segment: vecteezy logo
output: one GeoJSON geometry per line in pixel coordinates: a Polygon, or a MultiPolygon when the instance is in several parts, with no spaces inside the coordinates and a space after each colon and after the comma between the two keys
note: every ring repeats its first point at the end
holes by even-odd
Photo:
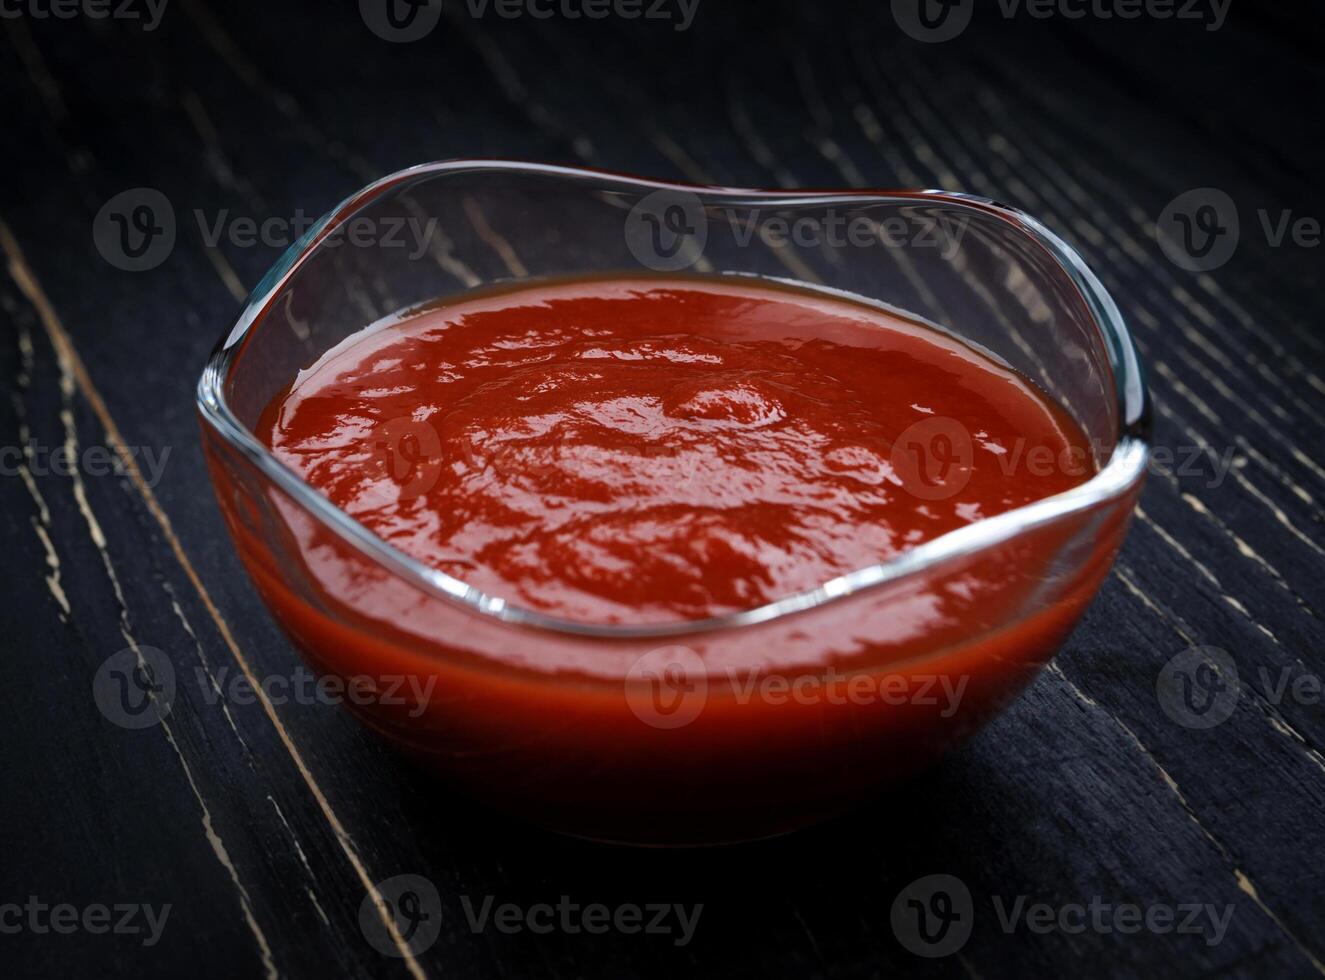
{"type": "Polygon", "coordinates": [[[1164,254],[1177,266],[1189,272],[1206,272],[1220,267],[1231,259],[1237,248],[1240,232],[1239,213],[1230,195],[1216,188],[1197,188],[1181,194],[1166,206],[1156,223],[1156,238],[1164,254]]]}
{"type": "Polygon", "coordinates": [[[1236,662],[1225,650],[1215,647],[1193,647],[1171,658],[1160,671],[1156,686],[1157,696],[1162,710],[1173,720],[1184,727],[1199,730],[1210,729],[1226,721],[1236,709],[1241,689],[1236,662]]]}
{"type": "Polygon", "coordinates": [[[708,221],[702,202],[696,195],[683,191],[664,189],[649,193],[632,207],[626,219],[625,232],[627,246],[634,257],[648,269],[661,272],[674,272],[688,268],[700,259],[707,241],[708,221]]]}
{"type": "Polygon", "coordinates": [[[676,729],[692,722],[700,715],[707,699],[707,675],[702,658],[689,647],[674,645],[650,650],[635,661],[625,679],[626,698],[631,710],[646,724],[659,729],[676,729]]]}
{"type": "Polygon", "coordinates": [[[408,500],[429,492],[436,484],[441,472],[441,440],[435,428],[429,423],[407,417],[400,417],[383,422],[375,428],[371,440],[373,451],[383,462],[387,473],[399,486],[400,500],[408,500]]]}
{"type": "Polygon", "coordinates": [[[438,24],[441,14],[441,0],[360,0],[359,5],[361,16],[366,26],[377,36],[391,43],[407,43],[420,40],[432,32],[438,24]]]}
{"type": "Polygon", "coordinates": [[[927,958],[937,958],[951,955],[959,951],[969,939],[973,928],[974,908],[970,892],[964,882],[952,875],[936,874],[923,877],[910,883],[896,897],[891,908],[891,924],[895,935],[901,945],[913,954],[927,958]]]}
{"type": "Polygon", "coordinates": [[[124,191],[110,199],[99,211],[93,223],[93,238],[95,246],[107,263],[123,271],[138,272],[147,271],[160,265],[172,252],[176,236],[176,221],[173,207],[167,197],[157,189],[141,187],[124,191]]]}
{"type": "Polygon", "coordinates": [[[905,491],[915,498],[928,501],[946,499],[960,492],[969,483],[973,470],[974,452],[970,432],[964,425],[952,418],[935,416],[916,422],[903,431],[892,445],[890,462],[905,491]]]}
{"type": "Polygon", "coordinates": [[[404,874],[387,879],[377,884],[374,892],[367,893],[361,903],[358,916],[361,932],[372,947],[384,955],[399,958],[424,952],[436,942],[442,927],[441,902],[438,890],[430,880],[420,875],[404,874]]]}
{"type": "Polygon", "coordinates": [[[130,730],[147,728],[157,724],[170,714],[176,692],[175,671],[170,659],[159,649],[147,645],[120,650],[103,661],[93,678],[92,689],[94,701],[103,716],[116,725],[130,730]]]}
{"type": "Polygon", "coordinates": [[[974,8],[974,0],[892,0],[891,7],[894,19],[900,28],[913,39],[927,43],[939,43],[954,39],[962,33],[970,23],[974,8]]]}

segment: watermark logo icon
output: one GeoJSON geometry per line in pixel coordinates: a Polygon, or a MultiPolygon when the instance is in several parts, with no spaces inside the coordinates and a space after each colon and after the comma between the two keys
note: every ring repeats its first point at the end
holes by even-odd
{"type": "Polygon", "coordinates": [[[970,892],[964,882],[952,875],[936,874],[919,878],[908,885],[896,896],[891,909],[891,924],[895,935],[901,945],[915,955],[927,958],[938,958],[951,955],[959,951],[969,939],[973,928],[974,908],[970,892]]]}
{"type": "Polygon", "coordinates": [[[92,689],[94,701],[103,716],[122,728],[134,730],[152,727],[169,715],[176,695],[176,679],[174,667],[167,655],[155,647],[139,646],[120,650],[103,661],[93,678],[92,689]]]}
{"type": "Polygon", "coordinates": [[[906,428],[894,442],[890,456],[890,462],[905,491],[917,499],[929,501],[947,499],[962,491],[971,479],[974,463],[974,450],[970,432],[963,424],[953,418],[934,416],[922,420],[906,428]]]}
{"type": "Polygon", "coordinates": [[[1193,647],[1174,656],[1161,669],[1155,688],[1161,708],[1169,718],[1186,728],[1200,730],[1213,728],[1227,720],[1236,709],[1241,689],[1236,662],[1225,650],[1215,647],[1193,647]]]}
{"type": "Polygon", "coordinates": [[[1207,272],[1221,267],[1231,259],[1237,248],[1240,236],[1240,224],[1238,210],[1232,198],[1222,190],[1207,187],[1190,190],[1173,199],[1164,209],[1156,223],[1156,237],[1162,251],[1175,265],[1189,272],[1207,272]]]}
{"type": "Polygon", "coordinates": [[[153,188],[139,187],[124,191],[114,196],[100,210],[93,222],[93,238],[95,246],[107,263],[123,271],[138,272],[149,271],[164,262],[173,249],[176,237],[176,220],[173,206],[163,193],[153,188]]]}
{"type": "Polygon", "coordinates": [[[369,944],[381,954],[395,958],[421,954],[431,947],[439,937],[442,925],[441,900],[437,887],[425,877],[413,874],[403,874],[385,880],[377,884],[375,893],[369,892],[361,902],[358,917],[361,932],[369,944]]]}
{"type": "Polygon", "coordinates": [[[408,500],[427,493],[436,485],[441,473],[441,439],[435,428],[429,423],[407,417],[400,417],[383,422],[375,428],[371,440],[373,451],[383,462],[387,473],[399,486],[400,500],[408,500]]]}
{"type": "Polygon", "coordinates": [[[659,272],[674,272],[688,268],[698,261],[707,243],[708,221],[703,204],[696,194],[678,190],[662,189],[648,194],[632,207],[625,221],[626,242],[631,254],[646,268],[659,272]]]}
{"type": "Polygon", "coordinates": [[[435,29],[441,18],[441,0],[360,0],[359,5],[361,17],[368,28],[379,38],[392,43],[410,43],[423,39],[435,29]]]}
{"type": "Polygon", "coordinates": [[[662,729],[680,728],[693,722],[702,711],[707,699],[708,685],[707,675],[703,661],[695,651],[685,646],[673,645],[653,649],[638,658],[627,673],[625,684],[627,701],[634,714],[651,727],[662,729]]]}
{"type": "Polygon", "coordinates": [[[916,40],[927,43],[940,43],[954,39],[964,31],[971,21],[974,9],[974,0],[891,0],[891,8],[894,20],[906,34],[916,40]]]}

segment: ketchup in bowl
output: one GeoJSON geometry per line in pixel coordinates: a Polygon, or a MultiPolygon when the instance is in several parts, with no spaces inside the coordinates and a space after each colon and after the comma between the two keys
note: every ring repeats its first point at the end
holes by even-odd
{"type": "MultiPolygon", "coordinates": [[[[823,817],[925,765],[983,723],[1030,680],[1070,630],[1106,573],[1127,521],[1118,508],[1079,509],[909,574],[871,572],[945,534],[1081,485],[1096,473],[1095,458],[1079,425],[1029,380],[948,334],[868,302],[748,277],[655,276],[544,281],[425,304],[369,326],[323,354],[269,403],[255,431],[274,456],[350,518],[439,579],[423,590],[273,488],[261,520],[220,494],[232,533],[265,601],[308,658],[324,674],[361,679],[380,695],[393,678],[405,702],[369,697],[349,704],[367,723],[477,797],[557,829],[586,836],[643,843],[710,843],[775,834],[823,817]]],[[[208,450],[220,486],[232,464],[215,440],[208,450]]]]}
{"type": "Polygon", "coordinates": [[[696,278],[557,282],[416,310],[355,335],[304,373],[268,408],[259,433],[278,457],[345,511],[398,549],[489,594],[556,617],[590,623],[636,624],[703,619],[763,606],[886,559],[950,530],[1058,493],[1094,474],[1084,435],[1072,420],[1029,382],[952,338],[879,309],[769,284],[696,278]],[[1029,467],[1030,448],[1054,465],[1029,467]]]}

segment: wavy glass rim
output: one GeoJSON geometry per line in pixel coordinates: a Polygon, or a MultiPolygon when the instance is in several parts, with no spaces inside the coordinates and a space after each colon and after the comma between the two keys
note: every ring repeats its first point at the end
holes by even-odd
{"type": "Polygon", "coordinates": [[[321,219],[281,257],[252,292],[235,326],[215,347],[196,386],[196,404],[204,421],[284,492],[357,550],[427,593],[507,624],[582,636],[627,640],[682,636],[750,626],[819,607],[915,575],[1013,539],[1023,533],[1112,500],[1134,487],[1145,471],[1149,448],[1149,396],[1134,344],[1116,304],[1076,251],[1034,218],[1018,210],[978,196],[934,190],[757,190],[661,181],[605,171],[503,160],[451,160],[414,166],[383,177],[350,196],[321,219]],[[1118,441],[1108,461],[1092,479],[1068,490],[946,533],[889,559],[828,580],[817,587],[747,610],[704,619],[637,625],[591,624],[550,616],[477,589],[396,549],[338,507],[283,463],[237,419],[224,397],[224,382],[245,339],[278,294],[325,237],[387,189],[424,177],[467,172],[490,172],[551,177],[602,186],[616,185],[640,191],[673,190],[726,199],[748,197],[804,205],[849,199],[891,202],[934,200],[979,211],[1005,221],[1043,248],[1058,264],[1078,290],[1104,342],[1115,382],[1118,441]]]}

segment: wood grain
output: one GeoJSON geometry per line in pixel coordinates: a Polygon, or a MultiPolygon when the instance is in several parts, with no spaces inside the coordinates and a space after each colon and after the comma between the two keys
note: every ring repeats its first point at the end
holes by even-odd
{"type": "MultiPolygon", "coordinates": [[[[1252,682],[1228,722],[1205,733],[1174,724],[1154,695],[1161,665],[1192,645],[1228,649],[1244,678],[1325,671],[1322,377],[1317,254],[1247,234],[1228,266],[1196,276],[1166,262],[1152,224],[1169,199],[1191,187],[1223,187],[1250,217],[1261,206],[1320,218],[1317,26],[1244,6],[1208,38],[1182,26],[984,20],[950,44],[921,46],[900,34],[884,5],[702,5],[689,32],[647,22],[476,19],[454,4],[427,41],[390,46],[367,32],[353,5],[234,6],[179,0],[150,34],[122,21],[6,19],[0,51],[8,146],[0,199],[0,446],[30,448],[0,486],[6,550],[0,671],[6,737],[0,901],[172,903],[159,944],[124,935],[0,934],[6,975],[533,977],[1314,976],[1325,973],[1325,716],[1320,705],[1276,698],[1252,682]],[[334,706],[215,701],[223,678],[289,676],[299,661],[261,607],[225,538],[198,450],[192,386],[209,349],[280,249],[205,244],[193,215],[317,216],[369,179],[424,159],[508,156],[743,186],[943,186],[1022,206],[1079,249],[1116,297],[1140,344],[1155,391],[1157,445],[1230,455],[1227,474],[1154,473],[1118,567],[1052,669],[976,741],[904,790],[835,823],[763,845],[678,853],[613,849],[550,837],[451,796],[380,746],[334,706]],[[1222,941],[1148,933],[1005,933],[987,913],[958,957],[925,961],[903,949],[888,924],[893,897],[915,877],[953,873],[981,900],[1207,903],[1233,909],[1222,941]],[[461,903],[502,902],[703,903],[693,943],[662,936],[474,932],[461,903]],[[175,204],[180,234],[169,259],[150,273],[121,273],[98,257],[89,229],[103,203],[130,187],[157,187],[175,204]],[[99,664],[135,643],[164,650],[182,683],[166,723],[140,732],[117,728],[97,712],[89,691],[99,664]],[[416,956],[384,957],[361,934],[360,907],[380,881],[405,873],[427,876],[442,895],[442,939],[416,956]],[[59,474],[36,458],[58,448],[168,453],[159,483],[141,466],[118,475],[59,474]]],[[[520,268],[520,231],[467,215],[502,267],[520,268]]],[[[459,283],[474,273],[445,249],[433,257],[459,283]]]]}

